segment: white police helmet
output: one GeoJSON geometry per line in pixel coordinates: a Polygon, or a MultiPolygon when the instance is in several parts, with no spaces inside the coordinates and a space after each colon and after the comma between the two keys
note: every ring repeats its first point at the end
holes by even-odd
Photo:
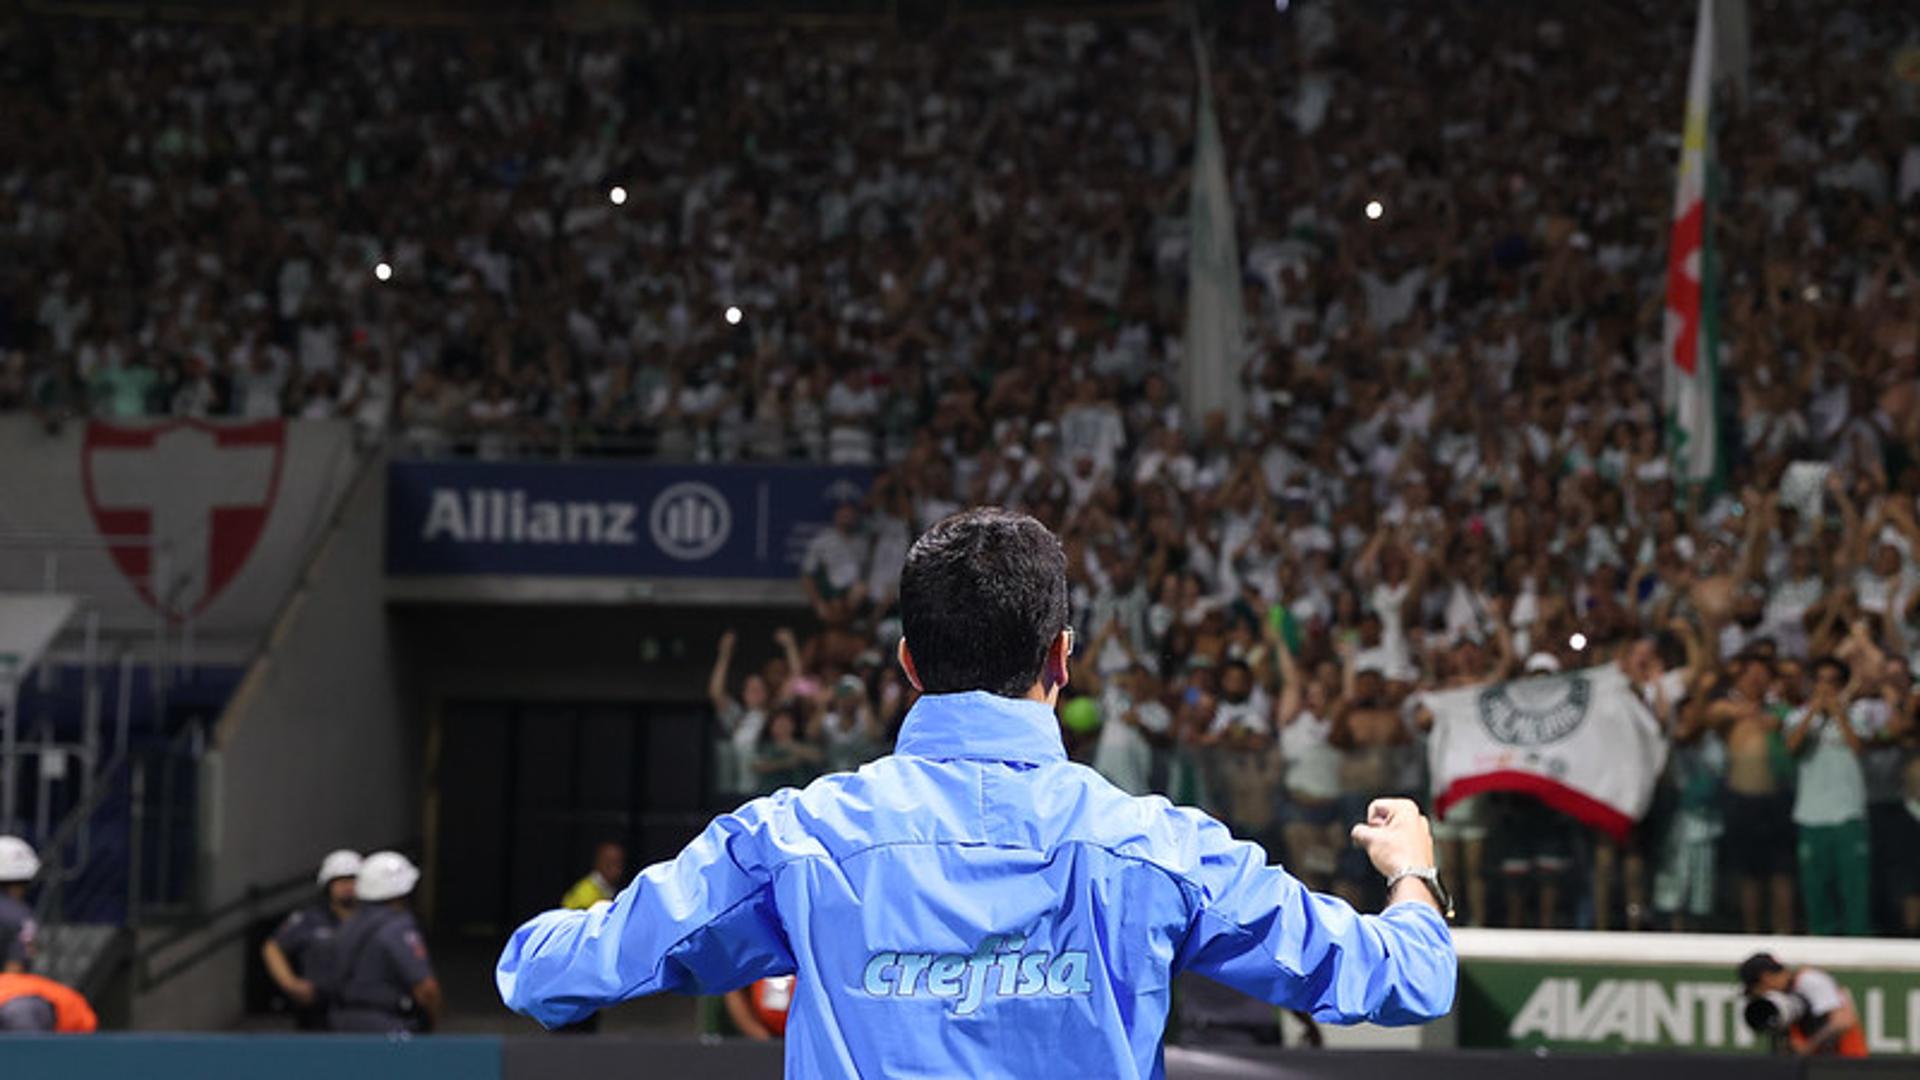
{"type": "Polygon", "coordinates": [[[9,835],[0,837],[0,884],[26,883],[37,875],[41,867],[41,863],[33,848],[23,839],[9,835]]]}
{"type": "Polygon", "coordinates": [[[375,903],[401,898],[412,892],[420,876],[418,868],[401,853],[390,851],[382,851],[368,855],[361,864],[356,882],[356,894],[361,901],[375,903]]]}
{"type": "Polygon", "coordinates": [[[347,878],[357,878],[362,866],[362,856],[357,852],[346,848],[329,853],[322,861],[317,876],[317,883],[323,887],[338,879],[347,878]]]}

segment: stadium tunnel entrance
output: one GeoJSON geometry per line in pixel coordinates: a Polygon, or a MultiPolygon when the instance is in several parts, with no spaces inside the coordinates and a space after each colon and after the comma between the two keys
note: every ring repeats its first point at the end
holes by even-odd
{"type": "Polygon", "coordinates": [[[557,905],[566,889],[588,871],[596,844],[613,840],[626,846],[630,873],[679,851],[721,806],[712,757],[712,712],[705,693],[719,635],[732,628],[742,643],[736,665],[755,666],[773,654],[772,632],[803,613],[762,606],[396,602],[390,609],[396,654],[405,676],[406,712],[418,719],[423,746],[421,911],[435,938],[496,946],[524,918],[557,905]]]}

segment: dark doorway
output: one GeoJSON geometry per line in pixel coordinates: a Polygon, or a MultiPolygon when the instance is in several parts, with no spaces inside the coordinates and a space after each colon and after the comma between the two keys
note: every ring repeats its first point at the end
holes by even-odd
{"type": "Polygon", "coordinates": [[[438,854],[435,922],[443,933],[499,938],[529,915],[556,906],[565,890],[587,872],[595,844],[610,839],[628,846],[630,872],[675,854],[705,823],[708,709],[699,704],[601,704],[506,702],[448,702],[440,724],[438,854]]]}

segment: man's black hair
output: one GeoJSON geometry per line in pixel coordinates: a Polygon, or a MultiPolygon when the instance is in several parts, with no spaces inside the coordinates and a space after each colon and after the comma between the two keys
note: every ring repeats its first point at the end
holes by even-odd
{"type": "Polygon", "coordinates": [[[1764,975],[1787,970],[1771,953],[1761,952],[1752,955],[1742,962],[1737,969],[1737,976],[1744,989],[1750,992],[1764,975]]]}
{"type": "Polygon", "coordinates": [[[1823,670],[1830,669],[1837,673],[1839,682],[1844,685],[1850,681],[1851,673],[1849,665],[1845,662],[1832,655],[1823,655],[1812,662],[1811,671],[1816,675],[1823,670]]]}
{"type": "Polygon", "coordinates": [[[1665,669],[1670,670],[1678,670],[1687,666],[1688,654],[1684,641],[1679,635],[1670,630],[1663,629],[1655,637],[1655,651],[1665,669]]]}
{"type": "Polygon", "coordinates": [[[989,507],[962,512],[937,523],[915,542],[909,552],[898,589],[903,635],[925,693],[947,693],[980,690],[1011,698],[1023,697],[1039,679],[1048,649],[1069,621],[1065,554],[1057,537],[1037,520],[1025,514],[989,507]]]}

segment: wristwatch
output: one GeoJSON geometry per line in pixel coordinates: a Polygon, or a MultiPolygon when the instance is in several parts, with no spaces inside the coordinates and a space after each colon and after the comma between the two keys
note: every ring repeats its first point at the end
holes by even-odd
{"type": "Polygon", "coordinates": [[[1395,886],[1401,881],[1408,878],[1418,879],[1428,888],[1446,919],[1452,920],[1456,914],[1452,896],[1443,883],[1437,867],[1406,867],[1389,876],[1386,887],[1389,897],[1395,886]]]}

